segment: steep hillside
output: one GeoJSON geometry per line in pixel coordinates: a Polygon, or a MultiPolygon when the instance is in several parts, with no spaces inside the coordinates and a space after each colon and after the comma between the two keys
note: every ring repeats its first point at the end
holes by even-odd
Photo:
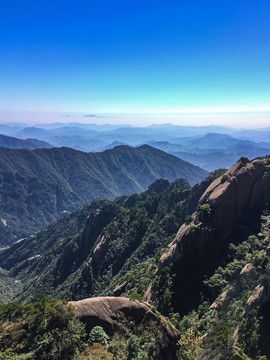
{"type": "Polygon", "coordinates": [[[144,191],[156,178],[163,177],[173,180],[181,176],[185,178],[192,183],[202,180],[207,174],[207,172],[166,153],[148,146],[143,146],[139,148],[133,148],[126,146],[121,146],[101,153],[85,153],[66,148],[41,149],[32,151],[20,150],[0,149],[0,245],[4,246],[32,233],[49,223],[95,198],[102,197],[113,198],[119,195],[144,191]]]}
{"type": "Polygon", "coordinates": [[[26,301],[35,299],[44,292],[53,295],[62,296],[68,299],[81,299],[85,297],[124,293],[128,295],[137,293],[142,297],[153,274],[156,262],[155,258],[157,251],[161,252],[168,242],[172,241],[172,237],[185,220],[186,215],[194,211],[198,200],[212,180],[224,171],[217,171],[200,184],[196,184],[191,190],[187,180],[179,179],[171,183],[166,179],[156,180],[144,193],[121,196],[112,201],[103,199],[96,200],[57,221],[41,231],[23,240],[17,242],[0,254],[0,265],[5,271],[9,270],[10,284],[16,279],[19,286],[11,294],[17,293],[11,298],[26,301]],[[38,283],[34,280],[39,277],[38,283]],[[122,287],[117,286],[124,283],[122,287]]]}
{"type": "Polygon", "coordinates": [[[176,360],[179,347],[180,334],[167,318],[163,317],[152,307],[145,303],[124,298],[107,297],[86,299],[76,302],[69,303],[58,299],[52,299],[44,295],[35,302],[27,305],[15,303],[0,305],[0,358],[4,360],[125,360],[135,359],[146,360],[176,360]]]}
{"type": "Polygon", "coordinates": [[[270,261],[269,254],[270,214],[270,157],[252,161],[242,158],[222,176],[214,181],[206,190],[200,200],[196,211],[189,218],[189,224],[182,224],[173,242],[169,244],[159,260],[154,280],[146,292],[145,300],[154,302],[160,311],[166,314],[174,313],[174,323],[185,335],[182,340],[182,352],[183,360],[192,349],[195,359],[248,359],[247,355],[253,359],[270,358],[270,348],[267,339],[269,328],[270,281],[269,274],[270,261]]]}
{"type": "MultiPolygon", "coordinates": [[[[37,234],[15,244],[0,255],[0,267],[10,271],[9,275],[21,282],[23,286],[16,298],[21,300],[28,301],[37,297],[44,292],[71,299],[79,299],[104,293],[111,294],[123,275],[132,280],[129,288],[135,288],[136,278],[132,278],[132,270],[135,264],[144,268],[150,265],[149,260],[166,241],[168,237],[175,233],[192,206],[194,208],[198,198],[197,191],[191,193],[187,180],[179,179],[171,184],[164,178],[153,183],[145,193],[137,195],[124,196],[113,201],[105,200],[97,200],[56,222],[37,234]],[[39,283],[33,280],[38,277],[39,283]],[[130,276],[126,273],[131,272],[130,276]]],[[[147,277],[143,285],[138,278],[138,290],[142,296],[146,289],[147,283],[147,277]]]]}
{"type": "MultiPolygon", "coordinates": [[[[167,249],[160,259],[158,267],[158,274],[161,274],[163,269],[171,264],[178,275],[175,280],[179,294],[175,293],[178,310],[185,312],[199,301],[200,292],[204,274],[212,270],[222,259],[224,252],[228,247],[229,243],[240,241],[242,237],[252,234],[256,231],[260,218],[261,212],[270,200],[270,158],[255,160],[251,162],[246,158],[242,158],[231,167],[223,176],[215,180],[206,190],[200,200],[197,210],[192,216],[190,224],[185,224],[180,228],[174,241],[167,249]],[[191,274],[191,278],[180,276],[183,271],[191,274]],[[178,278],[182,285],[177,284],[178,278]],[[182,292],[185,287],[185,294],[182,292]]],[[[154,296],[150,290],[149,294],[150,298],[154,296]]]]}
{"type": "MultiPolygon", "coordinates": [[[[136,309],[125,297],[142,301],[143,297],[152,312],[155,306],[159,312],[168,317],[180,333],[178,359],[223,360],[267,360],[270,356],[269,336],[270,270],[270,157],[250,161],[243,157],[227,171],[217,170],[201,183],[190,188],[183,178],[170,183],[165,179],[156,180],[144,193],[121,196],[113,200],[97,200],[56,222],[37,234],[15,244],[0,253],[0,265],[3,269],[2,286],[10,290],[2,297],[2,301],[17,300],[28,302],[37,298],[44,292],[61,298],[77,300],[77,315],[87,321],[92,318],[109,332],[119,319],[114,313],[114,309],[123,306],[127,314],[136,309]],[[97,295],[98,299],[82,300],[97,295]]],[[[130,333],[131,323],[122,333],[130,333]]]]}

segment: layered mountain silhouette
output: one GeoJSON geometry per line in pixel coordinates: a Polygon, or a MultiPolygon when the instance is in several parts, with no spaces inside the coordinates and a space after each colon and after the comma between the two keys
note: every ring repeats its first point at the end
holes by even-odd
{"type": "Polygon", "coordinates": [[[178,126],[170,124],[153,125],[145,127],[139,127],[105,124],[106,125],[71,123],[57,123],[53,124],[46,124],[30,127],[26,125],[12,124],[8,125],[0,124],[0,132],[6,135],[15,136],[22,139],[33,138],[49,143],[56,147],[70,147],[77,150],[89,152],[98,152],[113,148],[119,145],[140,146],[144,143],[174,155],[184,160],[209,171],[212,171],[217,168],[229,168],[242,156],[253,158],[266,155],[270,152],[269,133],[269,129],[247,130],[240,130],[218,126],[178,126]]]}
{"type": "Polygon", "coordinates": [[[0,149],[0,226],[1,230],[0,241],[2,246],[9,244],[36,231],[40,228],[95,198],[104,197],[111,199],[122,194],[140,192],[147,188],[156,178],[165,177],[171,181],[181,176],[185,178],[192,184],[201,180],[208,175],[206,171],[159,150],[146,145],[138,148],[132,148],[124,145],[101,153],[86,153],[67,148],[38,149],[33,151],[21,150],[0,149]]]}
{"type": "Polygon", "coordinates": [[[226,134],[212,133],[201,136],[197,136],[177,138],[170,139],[169,141],[159,141],[149,142],[150,145],[172,154],[184,160],[201,167],[210,171],[220,167],[225,168],[231,167],[241,156],[245,156],[249,158],[253,158],[266,155],[270,152],[270,144],[265,142],[254,142],[250,140],[246,140],[233,137],[226,134]]]}
{"type": "Polygon", "coordinates": [[[25,140],[3,135],[0,134],[0,147],[14,149],[26,149],[30,150],[42,148],[52,148],[53,146],[48,143],[47,142],[35,139],[25,139],[25,140]]]}

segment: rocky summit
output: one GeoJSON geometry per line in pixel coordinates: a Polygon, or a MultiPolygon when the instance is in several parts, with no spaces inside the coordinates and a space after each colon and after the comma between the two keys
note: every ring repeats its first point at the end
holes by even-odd
{"type": "MultiPolygon", "coordinates": [[[[195,299],[204,274],[208,271],[215,265],[217,259],[221,257],[227,245],[232,241],[236,231],[240,229],[244,234],[252,233],[256,221],[256,217],[260,215],[262,210],[270,200],[270,158],[257,159],[250,162],[247,158],[242,158],[221,176],[216,179],[210,184],[201,197],[198,204],[196,212],[193,213],[188,224],[184,223],[179,229],[173,242],[169,245],[160,258],[157,268],[157,274],[161,274],[162,270],[168,265],[173,264],[175,268],[179,267],[192,272],[193,283],[184,284],[185,278],[179,273],[181,280],[180,288],[183,286],[189,288],[189,294],[184,294],[180,297],[185,297],[186,305],[190,303],[189,296],[195,299]]],[[[155,293],[150,286],[146,294],[145,299],[149,301],[155,297],[155,293]]],[[[190,278],[186,278],[186,281],[190,282],[190,278]]]]}

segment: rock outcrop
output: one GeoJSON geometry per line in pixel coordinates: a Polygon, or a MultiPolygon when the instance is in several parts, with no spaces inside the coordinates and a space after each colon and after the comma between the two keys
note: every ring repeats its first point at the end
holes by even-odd
{"type": "Polygon", "coordinates": [[[256,270],[253,264],[249,263],[244,266],[245,267],[241,270],[239,278],[240,282],[240,283],[243,287],[246,286],[250,285],[253,281],[257,279],[258,275],[256,270]]]}
{"type": "MultiPolygon", "coordinates": [[[[196,211],[192,216],[192,220],[190,224],[183,224],[179,230],[174,241],[169,245],[161,257],[158,264],[157,274],[161,276],[163,268],[173,264],[176,275],[174,290],[178,299],[178,303],[181,303],[181,292],[185,291],[183,299],[191,298],[194,299],[199,287],[202,283],[203,274],[211,270],[215,266],[217,259],[221,257],[224,250],[236,232],[249,232],[256,214],[259,214],[265,204],[270,202],[270,157],[250,161],[246,158],[242,158],[221,176],[213,181],[207,188],[201,197],[196,211]]],[[[155,289],[150,286],[145,297],[147,301],[155,299],[155,289]]],[[[188,305],[188,302],[182,306],[188,305]]]]}
{"type": "Polygon", "coordinates": [[[256,286],[256,287],[248,299],[244,310],[243,315],[244,316],[246,317],[250,311],[250,310],[262,305],[264,303],[268,303],[270,299],[270,293],[269,284],[267,283],[260,283],[260,284],[256,286]]]}
{"type": "Polygon", "coordinates": [[[92,298],[71,302],[75,309],[75,315],[86,324],[86,329],[89,333],[94,326],[102,326],[108,335],[112,336],[117,331],[121,331],[122,325],[125,321],[129,321],[129,325],[132,329],[132,324],[136,327],[143,325],[146,329],[148,326],[153,333],[153,337],[157,339],[160,354],[157,360],[176,360],[177,342],[180,337],[179,333],[168,320],[166,320],[156,312],[154,312],[148,304],[137,301],[132,301],[127,298],[115,297],[95,297],[97,298],[92,298]]]}

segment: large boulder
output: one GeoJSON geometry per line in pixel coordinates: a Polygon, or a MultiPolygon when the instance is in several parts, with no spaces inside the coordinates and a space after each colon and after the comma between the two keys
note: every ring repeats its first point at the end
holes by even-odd
{"type": "Polygon", "coordinates": [[[132,301],[127,298],[119,297],[98,297],[94,298],[90,298],[78,301],[72,301],[71,303],[75,309],[75,315],[86,324],[86,329],[89,333],[94,326],[102,326],[106,333],[111,336],[117,331],[121,331],[123,325],[127,320],[131,327],[139,328],[145,328],[149,327],[149,330],[153,332],[153,337],[157,339],[160,354],[157,360],[177,360],[176,353],[178,347],[177,343],[180,338],[180,334],[179,333],[168,320],[163,317],[157,312],[152,310],[150,306],[147,303],[138,301],[132,301]]]}

